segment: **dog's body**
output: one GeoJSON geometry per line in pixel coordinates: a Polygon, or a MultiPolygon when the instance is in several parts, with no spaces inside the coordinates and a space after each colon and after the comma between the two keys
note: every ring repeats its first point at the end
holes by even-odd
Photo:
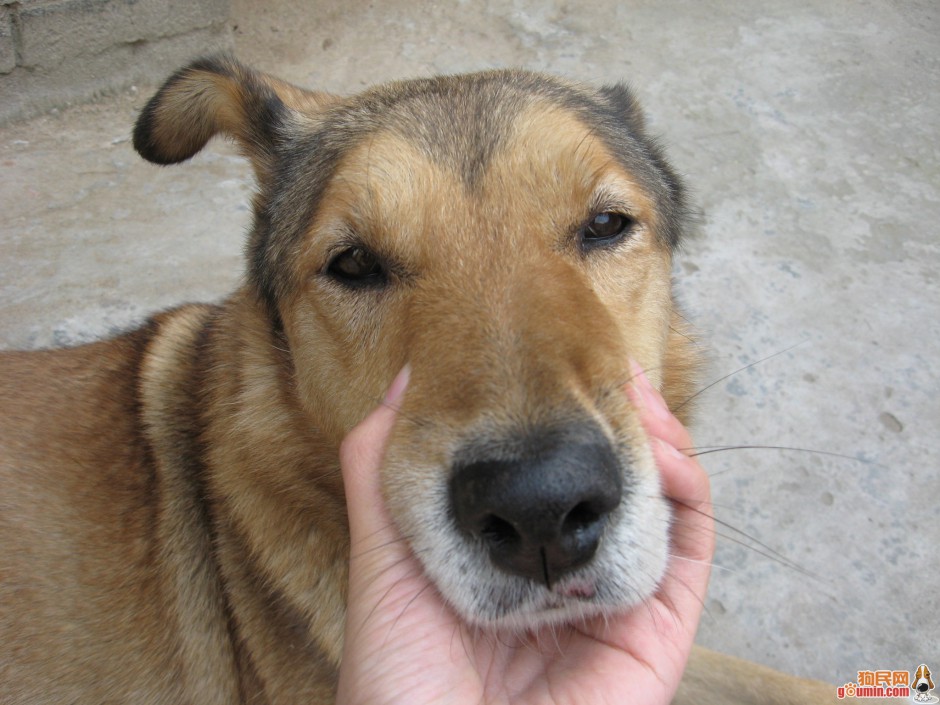
{"type": "MultiPolygon", "coordinates": [[[[644,130],[632,96],[620,85],[595,91],[517,71],[395,84],[349,99],[302,91],[225,59],[200,62],[173,76],[146,108],[134,134],[137,151],[158,164],[183,161],[219,131],[236,139],[253,163],[259,182],[246,285],[220,306],[188,306],[159,315],[142,328],[113,340],[69,350],[6,354],[2,363],[0,507],[0,690],[6,703],[331,703],[342,646],[348,540],[338,449],[344,434],[369,411],[403,363],[412,365],[411,384],[388,451],[383,483],[392,513],[444,597],[463,618],[486,627],[528,628],[626,609],[649,596],[668,565],[668,511],[643,433],[622,392],[631,356],[644,366],[674,408],[691,395],[696,355],[669,293],[671,254],[686,224],[681,187],[644,130]],[[482,478],[541,517],[557,499],[561,520],[577,516],[577,529],[545,540],[537,562],[527,548],[529,526],[472,483],[482,478]]],[[[679,694],[690,702],[823,702],[835,691],[699,650],[679,694]]]]}

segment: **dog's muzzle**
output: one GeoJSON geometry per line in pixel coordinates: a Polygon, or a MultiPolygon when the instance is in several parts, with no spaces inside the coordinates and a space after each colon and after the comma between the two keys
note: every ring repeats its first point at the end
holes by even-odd
{"type": "Polygon", "coordinates": [[[455,520],[460,530],[483,544],[494,565],[506,573],[528,578],[549,587],[561,577],[588,563],[596,552],[609,516],[620,504],[624,485],[621,465],[610,444],[597,428],[580,429],[573,433],[570,428],[561,433],[541,432],[518,445],[515,454],[497,445],[478,444],[483,451],[458,454],[458,458],[472,458],[455,464],[450,483],[450,499],[455,520]]]}

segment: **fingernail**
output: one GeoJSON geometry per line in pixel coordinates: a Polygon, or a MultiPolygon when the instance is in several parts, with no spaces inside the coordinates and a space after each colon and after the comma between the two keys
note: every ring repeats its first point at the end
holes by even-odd
{"type": "Polygon", "coordinates": [[[672,457],[682,459],[686,459],[689,457],[683,453],[672,445],[662,439],[656,438],[655,441],[657,443],[664,453],[672,457]]]}
{"type": "Polygon", "coordinates": [[[630,362],[633,376],[632,381],[634,387],[640,396],[643,402],[644,408],[649,410],[656,417],[662,420],[666,420],[670,417],[671,413],[668,409],[662,396],[653,386],[646,375],[644,370],[636,361],[631,359],[630,362]]]}
{"type": "Polygon", "coordinates": [[[407,387],[410,377],[410,364],[406,364],[399,372],[387,390],[383,403],[388,406],[397,406],[402,398],[407,387]]]}
{"type": "Polygon", "coordinates": [[[652,387],[652,386],[648,379],[642,366],[635,360],[631,358],[630,361],[631,375],[632,373],[631,381],[636,388],[641,392],[652,387]]]}

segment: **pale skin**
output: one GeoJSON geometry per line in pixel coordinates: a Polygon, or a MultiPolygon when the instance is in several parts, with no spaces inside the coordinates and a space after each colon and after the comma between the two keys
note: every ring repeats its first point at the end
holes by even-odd
{"type": "Polygon", "coordinates": [[[686,455],[693,446],[689,435],[636,364],[633,378],[624,391],[640,412],[660,473],[664,494],[682,501],[673,503],[670,569],[655,595],[627,614],[521,636],[488,633],[464,624],[440,598],[395,527],[384,504],[379,484],[379,470],[398,406],[407,390],[407,367],[391,385],[385,401],[348,435],[341,450],[351,536],[351,554],[344,652],[337,701],[338,705],[492,705],[543,705],[666,704],[672,700],[688,659],[702,610],[714,549],[714,533],[708,476],[695,459],[686,455]]]}

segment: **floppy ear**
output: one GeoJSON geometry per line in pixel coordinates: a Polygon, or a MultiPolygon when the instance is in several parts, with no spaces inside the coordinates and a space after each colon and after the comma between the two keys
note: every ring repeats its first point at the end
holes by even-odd
{"type": "Polygon", "coordinates": [[[234,139],[251,162],[261,182],[270,175],[277,147],[297,123],[295,118],[315,115],[336,99],[328,94],[306,91],[247,67],[226,55],[199,60],[175,73],[151,99],[140,114],[133,135],[134,147],[143,158],[158,164],[173,164],[189,159],[202,149],[213,135],[221,133],[234,139]]]}

